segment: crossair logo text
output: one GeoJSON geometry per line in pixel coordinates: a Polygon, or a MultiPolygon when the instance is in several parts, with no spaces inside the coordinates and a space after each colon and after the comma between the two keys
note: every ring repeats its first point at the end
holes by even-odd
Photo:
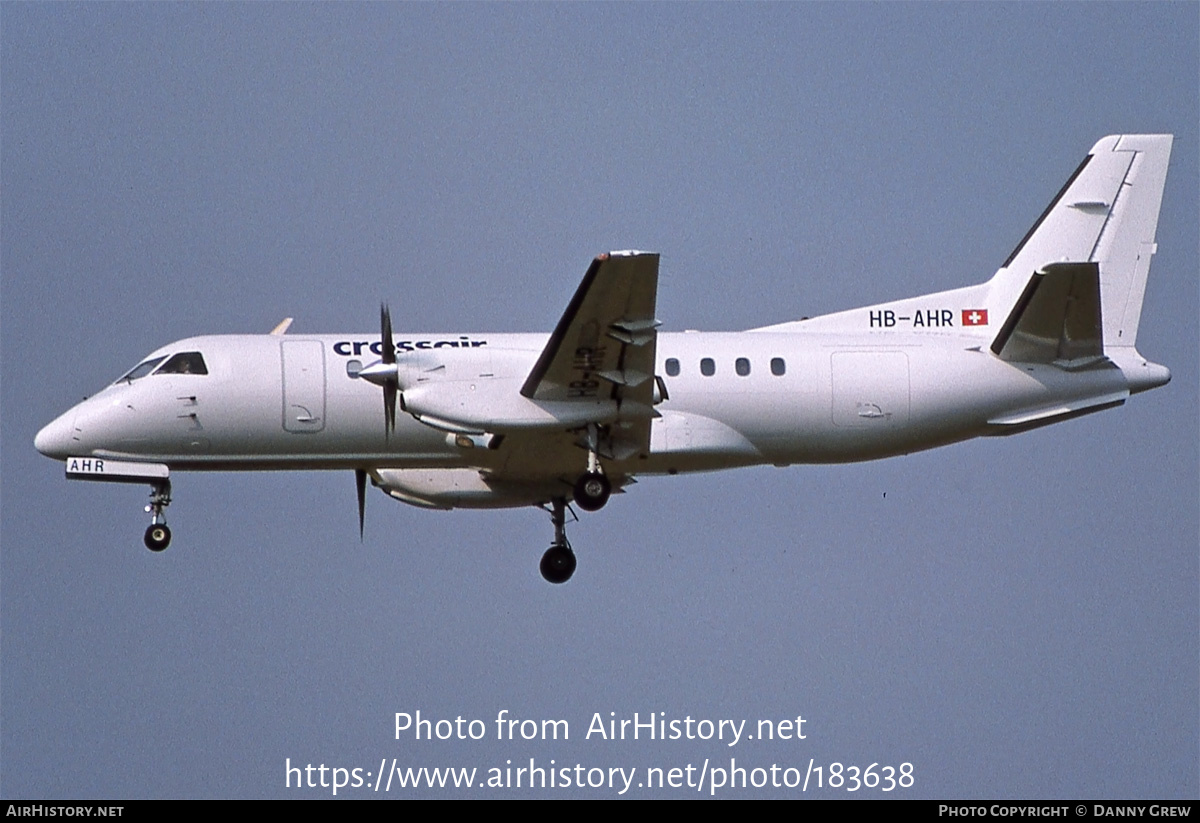
{"type": "MultiPolygon", "coordinates": [[[[423,340],[402,340],[395,343],[396,353],[402,353],[420,350],[455,348],[477,348],[487,345],[487,340],[472,340],[466,335],[461,335],[455,339],[423,340]]],[[[335,353],[342,356],[360,356],[366,350],[377,356],[382,356],[382,341],[358,340],[360,341],[337,341],[332,347],[335,353]]]]}

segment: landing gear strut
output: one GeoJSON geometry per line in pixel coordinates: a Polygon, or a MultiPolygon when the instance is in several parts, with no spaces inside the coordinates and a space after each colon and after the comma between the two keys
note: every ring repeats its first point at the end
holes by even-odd
{"type": "Polygon", "coordinates": [[[152,514],[151,524],[146,530],[144,537],[144,545],[153,552],[160,552],[167,548],[171,540],[171,532],[165,521],[164,509],[169,505],[171,500],[170,493],[171,489],[169,480],[153,483],[150,495],[150,503],[145,507],[145,511],[152,514]]]}
{"type": "Polygon", "coordinates": [[[566,500],[560,497],[552,500],[550,512],[555,531],[554,543],[543,555],[540,565],[541,574],[549,583],[560,584],[568,581],[576,569],[576,558],[565,535],[565,522],[566,500]]]}

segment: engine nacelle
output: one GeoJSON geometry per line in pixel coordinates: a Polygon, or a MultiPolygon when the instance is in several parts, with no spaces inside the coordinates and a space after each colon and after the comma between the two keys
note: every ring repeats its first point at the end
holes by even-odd
{"type": "Polygon", "coordinates": [[[403,390],[403,409],[417,419],[436,428],[455,433],[504,433],[542,429],[549,430],[578,428],[591,423],[607,423],[617,418],[619,410],[617,403],[610,398],[581,398],[569,401],[544,401],[532,400],[520,395],[520,380],[483,378],[475,380],[429,381],[403,390]]]}
{"type": "Polygon", "coordinates": [[[376,483],[393,498],[418,507],[447,510],[455,508],[501,508],[533,505],[544,499],[538,490],[508,485],[497,487],[488,483],[477,469],[465,468],[448,468],[444,469],[380,469],[373,473],[376,483]]]}

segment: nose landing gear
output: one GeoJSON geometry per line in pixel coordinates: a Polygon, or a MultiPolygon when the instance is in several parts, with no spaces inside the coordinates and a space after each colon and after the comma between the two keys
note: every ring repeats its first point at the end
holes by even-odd
{"type": "Polygon", "coordinates": [[[144,544],[150,551],[161,552],[167,548],[171,540],[171,532],[165,521],[164,509],[169,505],[171,500],[170,493],[171,488],[169,480],[153,483],[150,495],[150,503],[145,507],[145,511],[152,514],[152,523],[146,530],[144,537],[144,544]]]}
{"type": "Polygon", "coordinates": [[[147,548],[155,552],[160,552],[166,549],[170,542],[171,538],[171,533],[169,527],[165,524],[151,524],[146,530],[144,537],[144,542],[147,548]]]}

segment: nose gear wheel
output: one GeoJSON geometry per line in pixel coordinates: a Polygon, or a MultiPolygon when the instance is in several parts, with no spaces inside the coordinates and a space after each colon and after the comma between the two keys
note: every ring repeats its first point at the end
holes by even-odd
{"type": "Polygon", "coordinates": [[[153,524],[147,528],[144,537],[144,543],[149,550],[156,552],[160,552],[166,549],[170,542],[171,538],[171,532],[169,528],[166,524],[153,524]]]}
{"type": "Polygon", "coordinates": [[[161,552],[167,548],[171,540],[171,532],[165,521],[164,509],[171,503],[171,488],[169,480],[164,480],[151,485],[150,503],[145,507],[145,511],[152,514],[151,524],[146,530],[144,537],[144,544],[150,551],[161,552]]]}

